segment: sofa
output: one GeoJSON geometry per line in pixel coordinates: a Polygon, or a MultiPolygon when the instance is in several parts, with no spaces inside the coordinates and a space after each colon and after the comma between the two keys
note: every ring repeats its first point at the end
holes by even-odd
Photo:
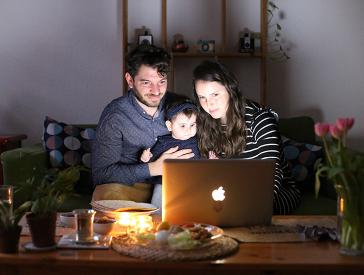
{"type": "MultiPolygon", "coordinates": [[[[50,166],[49,156],[47,152],[43,147],[41,143],[8,151],[1,154],[0,158],[3,165],[4,182],[15,186],[20,182],[33,177],[40,179],[44,173],[50,166]]],[[[320,193],[320,197],[316,198],[314,192],[314,163],[311,159],[310,168],[310,177],[306,177],[305,181],[300,188],[303,194],[302,201],[299,207],[291,214],[304,215],[336,215],[336,194],[330,183],[323,183],[320,193]]],[[[302,117],[285,118],[279,120],[279,127],[281,134],[285,139],[284,144],[289,144],[297,152],[298,145],[307,149],[307,145],[317,145],[314,130],[314,122],[311,117],[301,116],[302,117]]],[[[76,191],[75,196],[68,198],[61,207],[60,211],[70,211],[77,208],[89,208],[93,189],[90,173],[83,172],[80,180],[75,187],[76,191]]],[[[14,197],[14,204],[18,205],[24,201],[24,194],[16,193],[14,197]]],[[[87,127],[93,128],[97,125],[88,125],[87,127]]],[[[321,153],[323,152],[322,148],[318,146],[314,148],[321,148],[321,153]]],[[[302,167],[302,164],[295,167],[302,167]]],[[[297,174],[302,175],[301,171],[297,174]]],[[[288,145],[284,148],[290,148],[288,145]]],[[[82,128],[86,126],[78,126],[82,128]]]]}

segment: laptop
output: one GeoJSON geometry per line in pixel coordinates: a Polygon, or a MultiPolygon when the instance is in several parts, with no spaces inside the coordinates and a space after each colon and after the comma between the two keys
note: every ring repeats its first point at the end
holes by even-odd
{"type": "Polygon", "coordinates": [[[173,160],[169,159],[164,161],[162,183],[162,218],[172,224],[180,224],[192,222],[203,223],[224,227],[233,227],[259,225],[267,225],[271,223],[273,208],[273,187],[275,167],[275,160],[262,160],[256,159],[252,160],[240,159],[188,160],[173,160]]]}

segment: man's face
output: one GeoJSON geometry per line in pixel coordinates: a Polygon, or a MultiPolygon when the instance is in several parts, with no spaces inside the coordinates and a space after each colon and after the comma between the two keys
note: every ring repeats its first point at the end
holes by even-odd
{"type": "Polygon", "coordinates": [[[130,88],[134,90],[137,98],[140,102],[148,107],[158,107],[162,98],[165,94],[167,89],[167,76],[162,76],[157,70],[143,64],[139,69],[136,75],[133,79],[129,73],[126,73],[125,77],[130,88]]]}
{"type": "Polygon", "coordinates": [[[196,116],[197,115],[193,114],[189,117],[182,113],[180,113],[171,121],[166,121],[166,125],[169,131],[171,131],[172,136],[176,139],[182,140],[186,140],[194,136],[195,136],[197,130],[196,125],[196,116]]]}

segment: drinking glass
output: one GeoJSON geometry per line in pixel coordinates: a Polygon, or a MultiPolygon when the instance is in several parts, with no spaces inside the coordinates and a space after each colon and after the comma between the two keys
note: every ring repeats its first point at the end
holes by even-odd
{"type": "Polygon", "coordinates": [[[14,210],[13,209],[13,186],[9,185],[4,185],[0,186],[0,200],[5,206],[9,207],[10,211],[14,210]]]}
{"type": "Polygon", "coordinates": [[[93,224],[94,218],[96,211],[95,211],[91,209],[76,209],[72,211],[75,215],[76,223],[76,243],[91,243],[95,242],[94,238],[93,229],[93,224]]]}

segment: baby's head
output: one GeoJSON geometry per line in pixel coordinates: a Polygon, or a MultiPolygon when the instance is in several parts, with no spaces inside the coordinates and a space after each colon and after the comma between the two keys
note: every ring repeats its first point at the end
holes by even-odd
{"type": "Polygon", "coordinates": [[[189,101],[183,101],[185,102],[176,103],[169,107],[166,113],[166,125],[168,129],[171,133],[173,138],[181,140],[186,140],[196,135],[196,125],[197,109],[195,105],[189,101]]]}

